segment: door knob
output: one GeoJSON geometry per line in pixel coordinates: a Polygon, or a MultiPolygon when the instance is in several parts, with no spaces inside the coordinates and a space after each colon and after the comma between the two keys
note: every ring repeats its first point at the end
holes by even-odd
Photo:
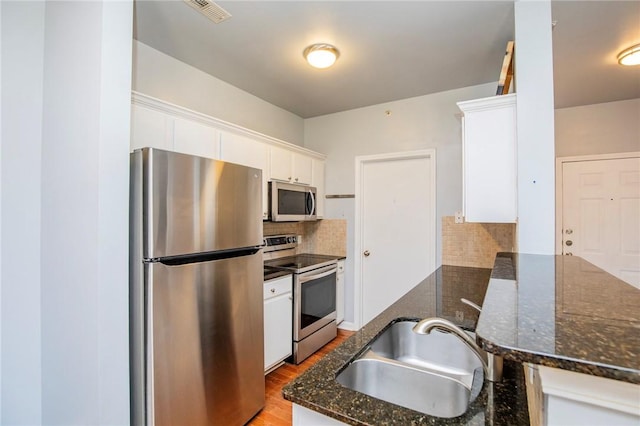
{"type": "Polygon", "coordinates": [[[572,240],[568,240],[564,243],[568,246],[572,246],[573,243],[572,240]]]}
{"type": "Polygon", "coordinates": [[[365,250],[363,253],[364,256],[367,257],[371,254],[370,253],[368,250],[365,250]]]}

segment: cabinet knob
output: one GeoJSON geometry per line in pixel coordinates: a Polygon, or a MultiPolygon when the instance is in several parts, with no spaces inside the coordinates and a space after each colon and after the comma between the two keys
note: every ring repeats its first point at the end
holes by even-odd
{"type": "Polygon", "coordinates": [[[288,176],[288,180],[291,181],[292,179],[291,175],[289,178],[288,176]]]}
{"type": "Polygon", "coordinates": [[[568,246],[572,246],[573,243],[572,240],[568,240],[564,243],[568,246]]]}
{"type": "Polygon", "coordinates": [[[367,257],[371,254],[370,253],[368,250],[365,250],[363,253],[364,256],[367,257]]]}
{"type": "Polygon", "coordinates": [[[271,288],[270,291],[271,293],[275,293],[275,288],[271,288]]]}
{"type": "Polygon", "coordinates": [[[297,183],[299,179],[297,178],[295,178],[295,180],[297,183]]]}

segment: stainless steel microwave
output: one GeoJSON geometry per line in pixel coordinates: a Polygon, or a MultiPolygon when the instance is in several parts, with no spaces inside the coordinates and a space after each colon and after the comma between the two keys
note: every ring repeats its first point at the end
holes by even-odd
{"type": "Polygon", "coordinates": [[[275,222],[298,221],[313,221],[317,219],[316,212],[316,188],[308,186],[298,185],[281,182],[269,182],[269,193],[270,219],[275,222]]]}

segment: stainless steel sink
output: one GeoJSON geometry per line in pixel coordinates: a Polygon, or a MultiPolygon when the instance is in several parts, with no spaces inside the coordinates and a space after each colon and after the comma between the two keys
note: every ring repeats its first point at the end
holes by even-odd
{"type": "Polygon", "coordinates": [[[417,323],[410,321],[402,321],[393,324],[371,343],[368,349],[349,365],[338,375],[337,380],[341,385],[376,398],[437,417],[451,418],[464,414],[470,404],[477,396],[482,386],[483,377],[481,360],[457,337],[446,333],[435,331],[427,335],[419,335],[413,332],[412,327],[417,323]]]}

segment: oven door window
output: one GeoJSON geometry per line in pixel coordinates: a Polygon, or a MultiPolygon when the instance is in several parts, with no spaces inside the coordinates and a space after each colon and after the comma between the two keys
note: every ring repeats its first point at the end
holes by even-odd
{"type": "Polygon", "coordinates": [[[301,329],[305,328],[328,315],[336,311],[336,273],[323,277],[303,283],[301,287],[301,329]]]}

